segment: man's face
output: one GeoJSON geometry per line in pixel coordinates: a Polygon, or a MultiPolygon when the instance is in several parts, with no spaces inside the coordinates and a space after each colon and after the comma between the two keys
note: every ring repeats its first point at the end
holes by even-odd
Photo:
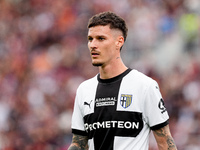
{"type": "Polygon", "coordinates": [[[117,30],[111,29],[110,29],[109,25],[103,26],[99,26],[101,25],[89,28],[88,35],[88,48],[89,48],[92,60],[92,64],[95,66],[104,66],[112,62],[114,58],[115,60],[120,51],[118,44],[119,37],[121,37],[121,32],[117,30]]]}

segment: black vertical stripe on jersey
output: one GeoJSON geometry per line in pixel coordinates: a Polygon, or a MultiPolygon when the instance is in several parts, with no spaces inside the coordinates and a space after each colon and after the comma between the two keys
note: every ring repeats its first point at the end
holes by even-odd
{"type": "MultiPolygon", "coordinates": [[[[108,150],[108,149],[112,150],[114,148],[112,148],[114,139],[114,130],[104,129],[102,130],[96,130],[96,132],[92,134],[94,134],[94,136],[95,150],[108,150]]],[[[99,83],[97,89],[96,98],[94,99],[102,98],[113,97],[116,99],[118,98],[118,94],[121,81],[122,80],[119,80],[111,84],[105,84],[99,83]]],[[[96,115],[98,116],[94,116],[94,118],[98,118],[97,120],[101,121],[108,120],[112,120],[112,117],[115,117],[110,114],[114,114],[112,113],[116,112],[116,103],[118,102],[115,102],[115,105],[99,107],[95,107],[94,110],[94,115],[98,114],[96,115]]]]}
{"type": "MultiPolygon", "coordinates": [[[[93,138],[94,142],[95,150],[113,150],[114,140],[114,136],[135,137],[139,134],[143,127],[142,114],[137,112],[117,111],[116,112],[117,105],[117,101],[116,102],[115,100],[115,105],[103,106],[101,106],[97,107],[95,102],[94,113],[86,115],[84,118],[84,122],[90,124],[97,122],[110,121],[122,121],[139,122],[140,126],[139,129],[134,129],[116,128],[103,128],[90,131],[88,131],[88,138],[91,139],[93,138]]],[[[130,72],[129,68],[128,70],[119,76],[116,77],[111,79],[106,80],[98,79],[99,81],[97,88],[95,100],[101,98],[114,98],[117,100],[118,98],[119,91],[121,82],[123,77],[130,72]]]]}

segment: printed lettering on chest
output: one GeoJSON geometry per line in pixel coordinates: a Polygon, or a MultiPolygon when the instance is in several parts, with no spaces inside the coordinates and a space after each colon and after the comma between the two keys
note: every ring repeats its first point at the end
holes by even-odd
{"type": "MultiPolygon", "coordinates": [[[[112,149],[113,141],[114,143],[114,138],[115,136],[130,137],[135,137],[139,134],[143,127],[143,123],[142,114],[138,112],[134,112],[119,110],[117,110],[117,104],[120,104],[124,109],[124,110],[131,105],[132,101],[132,95],[130,94],[121,94],[118,98],[121,81],[121,80],[118,81],[112,84],[108,84],[106,85],[102,84],[98,84],[96,94],[94,101],[94,112],[90,114],[89,114],[84,117],[85,129],[88,134],[88,138],[91,139],[93,138],[95,144],[95,149],[99,149],[100,146],[102,150],[103,149],[112,149]],[[107,147],[108,144],[112,146],[109,148],[107,147]],[[100,143],[99,141],[104,141],[104,143],[100,143]],[[117,102],[120,101],[119,103],[117,102]]],[[[86,104],[89,108],[89,103],[85,103],[86,104]]]]}

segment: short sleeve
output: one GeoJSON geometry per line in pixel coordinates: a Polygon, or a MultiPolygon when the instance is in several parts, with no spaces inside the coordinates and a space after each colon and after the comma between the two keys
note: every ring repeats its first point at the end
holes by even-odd
{"type": "Polygon", "coordinates": [[[164,101],[160,92],[159,87],[156,81],[153,80],[147,88],[145,93],[144,106],[144,116],[147,123],[153,131],[154,130],[158,129],[162,127],[163,127],[168,124],[169,117],[165,106],[164,103],[164,101]]]}
{"type": "Polygon", "coordinates": [[[75,99],[74,108],[72,116],[72,133],[85,136],[86,134],[86,132],[84,126],[83,114],[81,110],[80,103],[81,101],[80,96],[81,96],[79,92],[79,90],[78,88],[75,99]]]}

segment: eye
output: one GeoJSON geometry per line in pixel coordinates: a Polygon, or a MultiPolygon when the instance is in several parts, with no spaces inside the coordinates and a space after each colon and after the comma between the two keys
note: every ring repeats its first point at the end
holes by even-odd
{"type": "Polygon", "coordinates": [[[102,41],[102,40],[106,40],[104,39],[106,38],[102,37],[97,38],[102,41]]]}
{"type": "Polygon", "coordinates": [[[92,41],[94,39],[92,37],[88,37],[88,41],[92,41]]]}

